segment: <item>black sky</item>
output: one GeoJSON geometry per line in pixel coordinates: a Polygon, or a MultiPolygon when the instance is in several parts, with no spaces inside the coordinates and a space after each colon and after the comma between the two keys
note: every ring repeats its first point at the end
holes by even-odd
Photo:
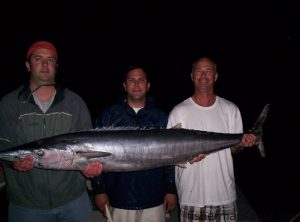
{"type": "Polygon", "coordinates": [[[67,86],[82,96],[90,109],[93,120],[102,109],[118,100],[123,92],[121,78],[123,69],[127,64],[142,63],[151,69],[151,94],[156,97],[158,104],[168,113],[172,107],[192,94],[192,86],[189,75],[193,60],[198,56],[211,56],[218,64],[220,77],[217,87],[218,94],[234,102],[240,107],[245,125],[245,130],[249,129],[257,116],[266,103],[271,103],[271,110],[265,126],[265,138],[268,157],[263,160],[251,151],[236,157],[237,179],[248,196],[260,213],[271,212],[282,212],[291,215],[300,209],[299,204],[292,204],[293,200],[298,200],[299,196],[298,182],[296,182],[298,153],[299,144],[295,143],[299,125],[298,90],[298,52],[299,36],[297,31],[299,24],[297,6],[287,1],[261,1],[235,2],[189,1],[185,0],[176,3],[172,1],[85,1],[78,3],[71,1],[15,1],[1,7],[0,21],[1,27],[1,70],[0,97],[12,90],[25,81],[28,75],[25,70],[24,65],[26,50],[33,41],[46,39],[55,43],[59,53],[59,69],[58,78],[67,86]],[[275,204],[270,203],[271,198],[279,199],[275,204]]]}

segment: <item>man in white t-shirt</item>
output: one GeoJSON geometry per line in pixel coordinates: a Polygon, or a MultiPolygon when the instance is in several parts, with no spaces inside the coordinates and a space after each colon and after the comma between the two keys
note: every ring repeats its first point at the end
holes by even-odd
{"type": "MultiPolygon", "coordinates": [[[[190,161],[184,168],[176,167],[176,181],[181,211],[181,222],[189,221],[237,221],[237,214],[235,201],[236,197],[233,162],[231,153],[237,151],[243,147],[250,147],[254,145],[256,141],[256,137],[252,134],[244,134],[241,143],[237,146],[222,150],[205,156],[201,154],[190,161]]],[[[216,95],[214,91],[214,84],[218,78],[216,63],[209,58],[204,57],[197,60],[193,65],[191,76],[194,86],[194,92],[192,96],[174,107],[169,116],[168,125],[168,129],[180,123],[183,128],[223,133],[243,133],[243,127],[241,115],[237,106],[233,103],[216,95]]]]}

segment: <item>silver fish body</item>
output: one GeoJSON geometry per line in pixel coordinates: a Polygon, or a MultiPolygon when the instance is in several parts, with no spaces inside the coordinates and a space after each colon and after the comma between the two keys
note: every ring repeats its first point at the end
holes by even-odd
{"type": "MultiPolygon", "coordinates": [[[[98,161],[102,163],[104,171],[109,172],[134,171],[143,170],[177,164],[191,159],[200,153],[207,154],[231,147],[240,143],[243,134],[228,134],[178,128],[166,129],[127,129],[104,129],[76,132],[50,137],[22,145],[0,152],[0,160],[13,161],[31,155],[35,161],[35,167],[49,169],[74,170],[81,170],[91,162],[98,161]]],[[[261,128],[269,108],[267,105],[259,117],[254,129],[252,130],[259,140],[261,140],[261,128]]],[[[262,152],[262,141],[258,141],[261,150],[262,152]]]]}

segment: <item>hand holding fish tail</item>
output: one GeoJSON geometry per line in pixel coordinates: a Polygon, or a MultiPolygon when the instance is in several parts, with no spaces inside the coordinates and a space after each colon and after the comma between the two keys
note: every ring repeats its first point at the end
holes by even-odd
{"type": "Polygon", "coordinates": [[[189,163],[192,164],[196,162],[198,162],[205,158],[205,154],[199,154],[199,155],[190,160],[189,163]]]}
{"type": "Polygon", "coordinates": [[[93,162],[89,164],[81,171],[84,176],[88,178],[92,178],[101,174],[102,172],[103,167],[101,163],[99,162],[93,162]]]}
{"type": "Polygon", "coordinates": [[[105,206],[109,207],[109,199],[107,195],[108,194],[103,193],[101,194],[97,194],[95,197],[95,203],[99,210],[106,216],[105,213],[106,212],[105,209],[106,209],[105,206]]]}
{"type": "Polygon", "coordinates": [[[244,148],[249,147],[251,147],[255,145],[257,139],[255,135],[251,133],[247,133],[249,134],[244,134],[242,138],[240,143],[235,146],[231,148],[232,153],[234,153],[238,152],[244,148]]]}
{"type": "Polygon", "coordinates": [[[18,160],[13,163],[13,168],[19,171],[24,172],[28,171],[32,169],[33,169],[34,165],[34,161],[32,156],[29,155],[24,158],[18,160]]]}
{"type": "Polygon", "coordinates": [[[241,143],[238,145],[241,147],[251,147],[255,145],[256,143],[256,137],[255,135],[250,133],[251,134],[244,134],[242,138],[241,143]]]}
{"type": "Polygon", "coordinates": [[[164,208],[166,213],[167,213],[174,209],[176,205],[177,201],[177,199],[176,195],[171,193],[167,193],[164,198],[164,208]]]}

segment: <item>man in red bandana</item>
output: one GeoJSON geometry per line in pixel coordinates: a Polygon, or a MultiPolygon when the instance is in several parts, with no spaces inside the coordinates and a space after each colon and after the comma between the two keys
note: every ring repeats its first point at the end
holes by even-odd
{"type": "MultiPolygon", "coordinates": [[[[39,41],[30,46],[27,52],[27,59],[25,63],[27,69],[30,74],[29,82],[3,97],[0,101],[0,150],[33,141],[43,138],[65,133],[73,132],[92,128],[90,114],[84,101],[75,93],[68,89],[56,84],[55,78],[58,65],[57,61],[58,59],[56,47],[51,43],[47,41],[39,41]]],[[[86,189],[86,179],[82,174],[88,177],[92,177],[101,173],[102,169],[102,165],[98,163],[93,163],[89,165],[81,172],[77,171],[49,170],[33,168],[34,161],[30,155],[23,159],[15,162],[10,166],[4,165],[7,195],[9,200],[9,211],[8,216],[10,222],[15,222],[19,221],[28,222],[36,221],[51,222],[69,221],[76,222],[84,222],[91,221],[91,206],[86,189]]]]}

